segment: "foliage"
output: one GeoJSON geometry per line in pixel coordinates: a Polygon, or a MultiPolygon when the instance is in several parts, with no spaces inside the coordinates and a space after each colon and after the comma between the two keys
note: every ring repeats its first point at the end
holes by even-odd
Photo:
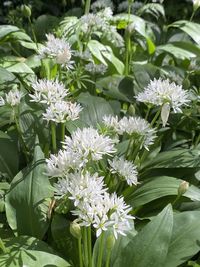
{"type": "Polygon", "coordinates": [[[200,125],[199,120],[200,104],[200,54],[199,19],[200,5],[198,1],[91,1],[25,1],[26,6],[17,1],[3,1],[0,6],[0,122],[0,266],[46,266],[113,267],[132,266],[173,267],[200,266],[199,249],[200,230],[198,226],[200,218],[200,125]]]}

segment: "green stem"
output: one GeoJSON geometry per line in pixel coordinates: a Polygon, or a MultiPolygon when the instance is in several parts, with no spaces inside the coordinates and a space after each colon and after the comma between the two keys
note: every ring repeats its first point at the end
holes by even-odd
{"type": "Polygon", "coordinates": [[[97,267],[102,267],[102,263],[103,253],[103,245],[104,241],[103,243],[104,239],[104,232],[102,232],[100,238],[99,250],[97,263],[97,267]]]}
{"type": "Polygon", "coordinates": [[[192,22],[194,16],[196,12],[196,10],[193,10],[192,14],[189,21],[192,22]]]}
{"type": "Polygon", "coordinates": [[[149,121],[148,120],[148,117],[150,112],[150,108],[151,109],[149,105],[147,111],[147,112],[145,116],[145,120],[149,121]]]}
{"type": "Polygon", "coordinates": [[[79,263],[80,267],[83,267],[82,251],[82,249],[81,236],[78,240],[78,244],[79,258],[79,263]]]}
{"type": "Polygon", "coordinates": [[[110,265],[111,249],[109,249],[107,253],[106,260],[106,266],[104,267],[109,267],[110,265]]]}
{"type": "Polygon", "coordinates": [[[174,207],[174,206],[180,198],[181,196],[179,193],[176,198],[172,203],[172,207],[174,207]]]}
{"type": "Polygon", "coordinates": [[[56,127],[55,123],[51,122],[51,131],[52,143],[52,147],[53,153],[56,153],[57,149],[56,138],[56,127]]]}
{"type": "Polygon", "coordinates": [[[65,138],[65,123],[61,123],[61,142],[64,142],[65,138]]]}
{"type": "Polygon", "coordinates": [[[35,33],[33,25],[29,16],[28,19],[31,29],[32,34],[34,41],[36,44],[36,45],[38,49],[38,44],[35,33]]]}
{"type": "Polygon", "coordinates": [[[155,123],[157,119],[160,115],[161,109],[158,109],[158,110],[155,115],[152,121],[151,122],[150,126],[153,126],[155,123]]]}
{"type": "Polygon", "coordinates": [[[89,267],[92,267],[92,246],[91,231],[91,227],[90,225],[87,229],[88,244],[88,253],[89,263],[89,267]]]}
{"type": "Polygon", "coordinates": [[[90,8],[91,0],[86,0],[85,9],[85,14],[88,14],[90,10],[90,8]]]}
{"type": "Polygon", "coordinates": [[[125,54],[125,75],[128,76],[129,74],[129,65],[130,61],[129,63],[131,46],[130,38],[130,34],[128,29],[126,29],[125,36],[126,49],[125,54]]]}
{"type": "Polygon", "coordinates": [[[87,230],[85,226],[83,229],[83,238],[84,252],[84,262],[86,267],[88,267],[88,243],[87,234],[87,230]]]}
{"type": "Polygon", "coordinates": [[[0,239],[0,248],[2,249],[3,253],[7,253],[8,251],[3,242],[1,238],[0,239]]]}

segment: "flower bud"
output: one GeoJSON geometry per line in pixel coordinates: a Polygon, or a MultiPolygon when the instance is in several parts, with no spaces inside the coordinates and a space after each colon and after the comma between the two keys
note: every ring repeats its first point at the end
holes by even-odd
{"type": "Polygon", "coordinates": [[[135,114],[135,109],[134,105],[131,104],[128,109],[128,113],[130,116],[134,116],[135,114]]]}
{"type": "Polygon", "coordinates": [[[25,18],[26,17],[28,17],[26,18],[31,17],[31,10],[30,6],[26,5],[21,5],[21,11],[25,18]]]}
{"type": "Polygon", "coordinates": [[[115,239],[114,235],[110,234],[107,239],[106,246],[106,247],[108,250],[112,250],[113,246],[114,248],[115,243],[115,239]]]}
{"type": "Polygon", "coordinates": [[[189,187],[189,183],[185,181],[181,182],[181,184],[179,186],[178,191],[178,195],[181,196],[187,191],[189,187]]]}
{"type": "Polygon", "coordinates": [[[81,227],[80,226],[76,221],[75,219],[71,224],[70,222],[70,232],[74,237],[78,239],[81,238],[81,227]]]}
{"type": "Polygon", "coordinates": [[[193,0],[193,9],[195,13],[200,6],[200,0],[193,0]]]}

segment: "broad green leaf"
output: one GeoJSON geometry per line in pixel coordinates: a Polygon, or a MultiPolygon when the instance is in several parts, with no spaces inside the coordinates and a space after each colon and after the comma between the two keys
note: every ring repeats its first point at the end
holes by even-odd
{"type": "Polygon", "coordinates": [[[116,264],[112,267],[134,266],[135,267],[161,267],[165,262],[171,237],[173,225],[173,216],[172,209],[169,204],[162,212],[155,217],[134,237],[132,239],[121,252],[115,256],[119,259],[116,264]]]}
{"type": "MultiPolygon", "coordinates": [[[[77,99],[77,100],[81,105],[83,107],[83,111],[80,114],[79,119],[73,122],[71,122],[67,123],[68,130],[71,131],[78,127],[82,128],[83,127],[91,127],[89,126],[97,127],[97,124],[101,123],[104,115],[113,114],[114,114],[114,112],[110,103],[103,98],[90,95],[89,93],[81,93],[77,99]]],[[[118,111],[119,110],[115,111],[118,112],[118,111]]]]}
{"type": "Polygon", "coordinates": [[[124,65],[114,54],[111,48],[102,44],[96,40],[90,40],[88,44],[88,47],[93,56],[99,60],[102,63],[107,66],[108,65],[105,60],[106,59],[113,65],[119,74],[123,74],[124,70],[124,65]]]}
{"type": "Polygon", "coordinates": [[[151,160],[144,163],[143,168],[151,167],[152,168],[192,168],[199,167],[200,161],[200,151],[197,149],[175,149],[177,150],[172,150],[159,153],[159,155],[155,158],[151,160]]]}
{"type": "Polygon", "coordinates": [[[185,20],[180,20],[182,21],[177,21],[169,25],[168,27],[173,27],[178,28],[186,33],[198,44],[200,44],[200,34],[199,36],[200,29],[200,25],[197,23],[192,22],[185,20]]]}
{"type": "Polygon", "coordinates": [[[79,261],[78,250],[78,240],[71,235],[70,230],[70,221],[65,218],[65,216],[58,214],[54,214],[51,226],[51,230],[53,241],[53,245],[57,251],[59,251],[64,257],[64,254],[66,258],[70,263],[71,261],[74,263],[74,267],[78,266],[79,261]]]}
{"type": "Polygon", "coordinates": [[[158,19],[160,16],[165,17],[165,12],[164,8],[161,4],[155,3],[148,3],[143,6],[138,10],[137,14],[141,16],[142,15],[145,13],[147,14],[151,14],[153,16],[158,19]]]}
{"type": "Polygon", "coordinates": [[[164,51],[164,52],[168,53],[173,56],[179,59],[182,59],[183,60],[187,58],[188,59],[197,57],[196,56],[196,54],[192,52],[182,48],[175,46],[172,44],[164,44],[166,45],[157,46],[156,51],[159,52],[159,53],[164,51]]]}
{"type": "Polygon", "coordinates": [[[2,39],[11,33],[16,32],[21,30],[17,27],[12,25],[0,25],[0,42],[1,40],[2,39]]]}
{"type": "Polygon", "coordinates": [[[123,101],[132,102],[134,93],[133,90],[133,79],[131,79],[131,78],[119,75],[112,75],[114,76],[110,76],[103,78],[98,79],[96,84],[97,86],[97,88],[101,89],[105,95],[112,97],[115,99],[121,100],[123,101]]]}
{"type": "Polygon", "coordinates": [[[180,213],[178,214],[174,214],[174,222],[171,240],[165,264],[164,263],[163,267],[176,267],[185,262],[198,252],[199,252],[200,248],[199,249],[200,232],[199,224],[200,218],[200,211],[189,211],[187,212],[180,213]]]}
{"type": "Polygon", "coordinates": [[[0,153],[0,174],[7,177],[10,181],[15,176],[18,171],[19,158],[18,157],[17,144],[11,138],[10,136],[5,133],[0,131],[0,148],[1,146],[0,153]]]}
{"type": "Polygon", "coordinates": [[[40,251],[28,250],[21,250],[17,251],[14,251],[6,254],[2,254],[0,257],[0,266],[13,267],[20,267],[24,266],[33,267],[37,267],[35,266],[42,267],[48,266],[55,267],[70,267],[70,264],[66,261],[60,257],[52,254],[40,251]]]}
{"type": "MultiPolygon", "coordinates": [[[[144,181],[133,193],[129,198],[129,204],[130,204],[134,207],[142,206],[143,205],[157,199],[161,198],[165,196],[177,196],[178,192],[178,188],[181,183],[184,180],[177,179],[173,177],[165,176],[156,177],[153,177],[149,179],[144,181]]],[[[194,201],[200,201],[200,189],[192,185],[191,185],[187,191],[184,195],[185,196],[190,199],[194,201]]]]}
{"type": "Polygon", "coordinates": [[[49,129],[47,123],[46,124],[42,118],[43,111],[40,106],[36,103],[27,104],[28,100],[29,99],[25,99],[25,101],[21,101],[20,110],[19,122],[21,129],[22,135],[27,147],[28,147],[31,152],[34,148],[35,138],[36,133],[38,137],[43,151],[47,145],[48,147],[49,145],[49,129]]]}
{"type": "Polygon", "coordinates": [[[0,68],[0,84],[3,84],[5,82],[10,82],[15,80],[16,78],[12,73],[5,69],[1,67],[0,68]]]}
{"type": "Polygon", "coordinates": [[[10,191],[6,195],[5,201],[6,209],[6,214],[8,222],[11,228],[19,235],[28,235],[33,236],[39,238],[43,237],[49,225],[48,212],[51,199],[49,199],[53,196],[53,192],[47,176],[45,174],[45,167],[44,156],[42,152],[38,143],[36,143],[33,161],[31,165],[19,172],[12,182],[10,191]]]}
{"type": "Polygon", "coordinates": [[[18,236],[20,237],[15,237],[11,239],[6,242],[5,243],[6,248],[7,248],[11,251],[18,251],[19,249],[34,250],[46,252],[51,253],[53,254],[54,252],[52,248],[47,245],[48,244],[36,238],[28,236],[18,236]]]}

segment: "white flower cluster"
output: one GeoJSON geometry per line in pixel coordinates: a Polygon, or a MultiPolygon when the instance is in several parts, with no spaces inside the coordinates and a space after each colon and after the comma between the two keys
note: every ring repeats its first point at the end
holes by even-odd
{"type": "Polygon", "coordinates": [[[23,97],[23,93],[17,89],[12,89],[14,90],[11,90],[7,93],[5,95],[5,99],[2,97],[0,97],[0,106],[6,105],[6,104],[12,107],[18,106],[20,103],[21,98],[23,97]]]}
{"type": "Polygon", "coordinates": [[[115,174],[116,173],[121,177],[126,180],[126,181],[129,186],[136,185],[137,185],[138,182],[137,181],[138,172],[137,171],[136,166],[129,161],[124,159],[123,157],[116,157],[112,160],[113,161],[109,160],[109,163],[111,167],[111,172],[115,174]]]}
{"type": "Polygon", "coordinates": [[[55,81],[49,80],[43,79],[45,80],[40,79],[40,80],[32,82],[32,87],[34,91],[34,94],[32,94],[28,95],[32,98],[31,102],[33,102],[45,104],[50,104],[55,103],[62,100],[69,94],[68,89],[66,89],[63,83],[57,81],[56,79],[55,81]]]}
{"type": "Polygon", "coordinates": [[[44,47],[40,48],[38,51],[39,56],[42,58],[51,58],[55,59],[57,64],[60,64],[67,67],[67,68],[71,68],[72,64],[71,58],[72,54],[72,52],[69,43],[68,43],[63,39],[57,38],[52,34],[48,34],[46,35],[47,39],[47,42],[46,42],[44,47]]]}
{"type": "Polygon", "coordinates": [[[96,64],[92,62],[85,65],[85,70],[89,72],[94,75],[97,74],[103,74],[101,75],[105,74],[106,70],[107,70],[107,66],[106,66],[103,64],[96,64]]]}
{"type": "Polygon", "coordinates": [[[115,193],[110,195],[104,185],[103,181],[103,177],[99,177],[97,173],[95,173],[92,175],[88,172],[77,172],[68,174],[65,178],[59,180],[55,187],[58,194],[62,196],[66,194],[70,194],[69,198],[72,200],[76,209],[72,211],[73,215],[78,216],[77,222],[79,222],[80,226],[85,226],[87,227],[92,225],[96,230],[96,236],[98,237],[102,232],[112,228],[115,237],[117,240],[118,234],[122,235],[126,235],[126,232],[131,229],[131,224],[130,222],[134,217],[128,214],[131,210],[131,207],[125,203],[123,197],[118,197],[115,193]]]}
{"type": "Polygon", "coordinates": [[[77,129],[74,133],[73,131],[71,138],[67,136],[65,137],[65,141],[63,144],[63,148],[68,151],[71,151],[78,154],[82,159],[86,162],[90,160],[97,161],[102,159],[104,154],[105,155],[111,155],[116,152],[115,146],[115,141],[110,138],[110,137],[103,135],[99,134],[97,130],[91,127],[89,128],[77,129]]]}
{"type": "Polygon", "coordinates": [[[80,104],[68,102],[61,100],[61,101],[54,103],[53,103],[47,108],[45,113],[43,115],[44,120],[51,121],[53,121],[57,123],[63,123],[70,120],[73,121],[79,118],[79,113],[81,112],[82,108],[80,105],[80,104]]]}
{"type": "Polygon", "coordinates": [[[63,150],[59,151],[57,156],[53,155],[47,161],[47,175],[57,177],[62,177],[72,170],[77,170],[84,166],[89,161],[97,161],[102,159],[104,155],[111,155],[116,152],[114,145],[114,141],[107,136],[99,134],[97,130],[90,127],[90,128],[77,129],[74,133],[73,131],[71,138],[67,136],[65,137],[65,141],[63,144],[63,150]]]}
{"type": "Polygon", "coordinates": [[[159,80],[153,79],[155,80],[150,81],[149,85],[145,88],[144,92],[139,93],[136,99],[141,102],[148,103],[157,106],[162,106],[167,103],[172,108],[174,112],[182,112],[181,108],[183,105],[187,105],[190,101],[188,92],[184,90],[183,89],[181,85],[177,85],[173,82],[171,83],[167,78],[166,80],[158,79],[159,80]]]}
{"type": "Polygon", "coordinates": [[[81,112],[82,108],[79,104],[70,102],[71,101],[66,101],[65,98],[69,94],[68,89],[65,88],[64,84],[57,81],[57,80],[53,81],[49,80],[40,80],[32,82],[32,86],[33,90],[34,90],[34,94],[28,94],[31,98],[30,102],[33,102],[40,103],[45,105],[46,110],[43,114],[43,119],[49,122],[49,121],[53,121],[57,123],[63,123],[70,120],[75,120],[79,118],[79,113],[81,112]]]}
{"type": "Polygon", "coordinates": [[[110,115],[108,116],[104,116],[103,119],[103,123],[109,128],[110,128],[116,132],[117,134],[122,135],[125,133],[129,135],[133,138],[138,142],[141,142],[141,147],[145,147],[148,151],[148,147],[153,144],[156,137],[156,133],[155,129],[151,128],[149,123],[145,120],[143,118],[137,117],[123,117],[120,121],[117,116],[115,117],[110,115]]]}

